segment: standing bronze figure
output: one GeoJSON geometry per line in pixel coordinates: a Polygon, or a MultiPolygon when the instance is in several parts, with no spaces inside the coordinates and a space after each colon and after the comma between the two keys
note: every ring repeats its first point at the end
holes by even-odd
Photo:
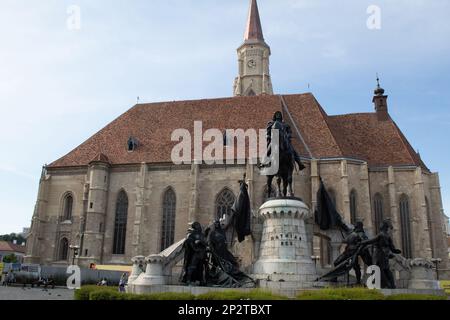
{"type": "Polygon", "coordinates": [[[267,155],[268,159],[272,159],[267,163],[261,164],[259,168],[269,167],[273,165],[273,161],[278,161],[278,169],[277,173],[267,176],[267,187],[268,197],[271,197],[272,193],[272,182],[274,177],[277,176],[277,192],[276,196],[279,197],[294,196],[292,188],[292,175],[295,168],[295,162],[299,167],[300,172],[305,168],[300,159],[300,157],[292,144],[292,131],[289,125],[283,122],[282,112],[278,111],[274,114],[272,121],[269,122],[267,126],[267,155]],[[272,139],[272,134],[273,130],[278,130],[279,136],[279,142],[277,146],[272,139]],[[279,159],[273,159],[274,148],[278,148],[279,159]],[[281,189],[281,180],[283,183],[283,189],[281,189]]]}
{"type": "Polygon", "coordinates": [[[200,223],[194,222],[188,232],[187,240],[184,243],[184,248],[185,252],[184,259],[183,272],[180,281],[189,285],[198,283],[201,285],[206,285],[205,273],[207,258],[207,243],[201,227],[200,223]]]}
{"type": "Polygon", "coordinates": [[[364,230],[363,222],[357,222],[354,228],[343,241],[346,245],[344,252],[334,261],[334,268],[316,280],[331,280],[336,281],[336,278],[348,274],[351,269],[354,269],[358,284],[361,284],[361,268],[359,262],[359,256],[367,266],[372,264],[372,259],[371,254],[366,245],[362,245],[368,238],[364,230]]]}
{"type": "Polygon", "coordinates": [[[349,265],[355,272],[357,284],[361,284],[361,267],[359,263],[359,257],[361,257],[364,262],[368,266],[372,264],[372,259],[369,251],[367,247],[361,247],[361,242],[368,240],[368,238],[365,232],[363,224],[361,221],[358,221],[353,231],[345,238],[344,243],[347,245],[344,251],[334,262],[335,267],[339,265],[343,262],[349,259],[350,262],[349,265]]]}
{"type": "Polygon", "coordinates": [[[392,223],[388,220],[384,220],[380,228],[380,232],[374,239],[364,241],[360,244],[363,246],[373,244],[374,250],[373,259],[373,263],[379,267],[381,272],[381,287],[383,288],[396,289],[395,281],[394,277],[390,269],[389,260],[394,257],[394,254],[401,254],[401,250],[395,248],[392,238],[391,233],[393,229],[392,223]]]}
{"type": "Polygon", "coordinates": [[[203,234],[201,225],[197,222],[192,223],[192,227],[188,231],[188,235],[184,243],[184,260],[182,273],[180,277],[180,282],[190,285],[230,287],[255,287],[255,281],[240,270],[237,260],[227,248],[227,241],[225,232],[221,226],[220,221],[215,221],[213,225],[209,226],[203,234]]]}

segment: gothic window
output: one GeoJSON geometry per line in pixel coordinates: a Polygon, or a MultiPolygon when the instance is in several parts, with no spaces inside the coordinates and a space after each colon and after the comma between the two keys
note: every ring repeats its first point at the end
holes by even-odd
{"type": "Polygon", "coordinates": [[[400,197],[400,219],[401,229],[402,249],[402,253],[405,258],[412,258],[412,244],[410,218],[410,214],[409,199],[405,194],[400,197]]]}
{"type": "Polygon", "coordinates": [[[73,199],[72,195],[70,194],[69,194],[64,197],[63,206],[63,220],[71,220],[72,218],[73,199]]]}
{"type": "Polygon", "coordinates": [[[227,214],[230,215],[231,213],[231,209],[234,203],[235,199],[233,192],[226,188],[225,187],[218,195],[216,199],[216,218],[219,219],[223,217],[223,215],[227,214]]]}
{"type": "Polygon", "coordinates": [[[126,192],[122,190],[119,192],[116,203],[115,222],[114,231],[113,250],[113,254],[124,254],[125,252],[126,230],[127,226],[128,206],[128,198],[126,192]]]}
{"type": "Polygon", "coordinates": [[[175,239],[175,225],[176,203],[176,196],[174,191],[171,187],[164,192],[163,198],[163,218],[162,222],[161,243],[161,251],[167,248],[173,244],[175,239]]]}
{"type": "Polygon", "coordinates": [[[434,257],[434,241],[433,228],[431,210],[429,201],[427,197],[425,197],[426,208],[427,218],[428,231],[429,235],[430,247],[432,251],[432,257],[434,257]]]}
{"type": "Polygon", "coordinates": [[[354,226],[356,224],[357,220],[357,197],[355,189],[350,192],[350,206],[351,222],[354,226]]]}
{"type": "Polygon", "coordinates": [[[384,218],[383,207],[383,200],[382,196],[378,193],[374,195],[374,216],[375,228],[376,234],[378,234],[382,222],[384,218]]]}
{"type": "Polygon", "coordinates": [[[60,240],[59,247],[58,260],[61,261],[65,261],[68,259],[69,243],[67,238],[63,238],[60,240]]]}

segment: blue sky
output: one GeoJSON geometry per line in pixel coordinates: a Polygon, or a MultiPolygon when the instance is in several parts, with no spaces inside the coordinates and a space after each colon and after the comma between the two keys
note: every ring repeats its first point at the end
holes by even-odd
{"type": "MultiPolygon", "coordinates": [[[[236,48],[242,43],[248,7],[248,0],[142,0],[124,1],[0,0],[0,143],[0,233],[18,232],[30,223],[36,198],[41,167],[64,155],[135,104],[138,95],[142,102],[231,96],[233,80],[237,72],[236,48]],[[67,29],[68,8],[71,4],[80,7],[81,29],[73,30],[67,29]]],[[[391,115],[431,169],[440,173],[445,212],[450,213],[449,133],[450,125],[450,21],[448,17],[450,2],[446,0],[349,0],[340,2],[329,0],[258,0],[266,40],[272,49],[271,72],[275,93],[299,93],[311,91],[329,114],[373,111],[371,100],[377,71],[388,95],[391,115]],[[381,30],[367,29],[367,7],[374,4],[381,8],[381,30]]]]}

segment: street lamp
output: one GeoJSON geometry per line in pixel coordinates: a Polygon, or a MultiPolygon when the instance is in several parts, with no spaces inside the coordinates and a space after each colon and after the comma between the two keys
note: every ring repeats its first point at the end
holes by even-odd
{"type": "Polygon", "coordinates": [[[442,259],[440,258],[434,258],[430,260],[435,264],[436,269],[436,273],[437,281],[439,281],[439,268],[438,266],[440,262],[441,264],[442,259]]]}
{"type": "Polygon", "coordinates": [[[80,247],[76,245],[72,245],[69,247],[72,251],[73,249],[72,265],[76,264],[74,263],[75,257],[79,256],[78,255],[78,251],[80,247]]]}

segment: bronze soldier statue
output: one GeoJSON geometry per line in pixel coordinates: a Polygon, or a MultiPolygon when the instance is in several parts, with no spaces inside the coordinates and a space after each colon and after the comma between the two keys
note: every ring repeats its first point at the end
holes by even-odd
{"type": "Polygon", "coordinates": [[[389,265],[389,260],[394,257],[394,254],[401,254],[401,250],[395,248],[391,235],[393,228],[392,223],[388,220],[384,220],[380,228],[380,232],[375,238],[368,240],[362,242],[361,245],[364,246],[368,245],[373,244],[374,250],[373,259],[373,263],[379,267],[381,272],[381,284],[382,288],[396,289],[395,280],[389,265]]]}
{"type": "Polygon", "coordinates": [[[219,267],[224,261],[226,265],[225,268],[230,269],[224,271],[231,272],[235,269],[238,269],[238,264],[235,258],[232,253],[228,250],[227,245],[227,240],[225,230],[222,229],[220,221],[216,220],[213,228],[208,234],[207,238],[207,242],[210,250],[212,254],[211,261],[214,267],[219,267]]]}
{"type": "Polygon", "coordinates": [[[206,284],[205,277],[205,272],[207,260],[207,244],[200,223],[194,222],[191,227],[188,231],[188,236],[184,244],[185,253],[184,258],[183,273],[180,281],[189,285],[199,282],[201,286],[206,284]]]}
{"type": "Polygon", "coordinates": [[[344,251],[334,262],[335,267],[339,265],[346,260],[351,258],[352,265],[351,266],[355,272],[357,280],[357,284],[361,284],[361,269],[358,257],[361,256],[363,260],[367,265],[371,265],[371,261],[370,254],[366,248],[360,248],[361,243],[366,240],[369,240],[365,232],[363,224],[361,221],[358,221],[355,226],[352,232],[347,236],[343,242],[347,245],[344,251]]]}

